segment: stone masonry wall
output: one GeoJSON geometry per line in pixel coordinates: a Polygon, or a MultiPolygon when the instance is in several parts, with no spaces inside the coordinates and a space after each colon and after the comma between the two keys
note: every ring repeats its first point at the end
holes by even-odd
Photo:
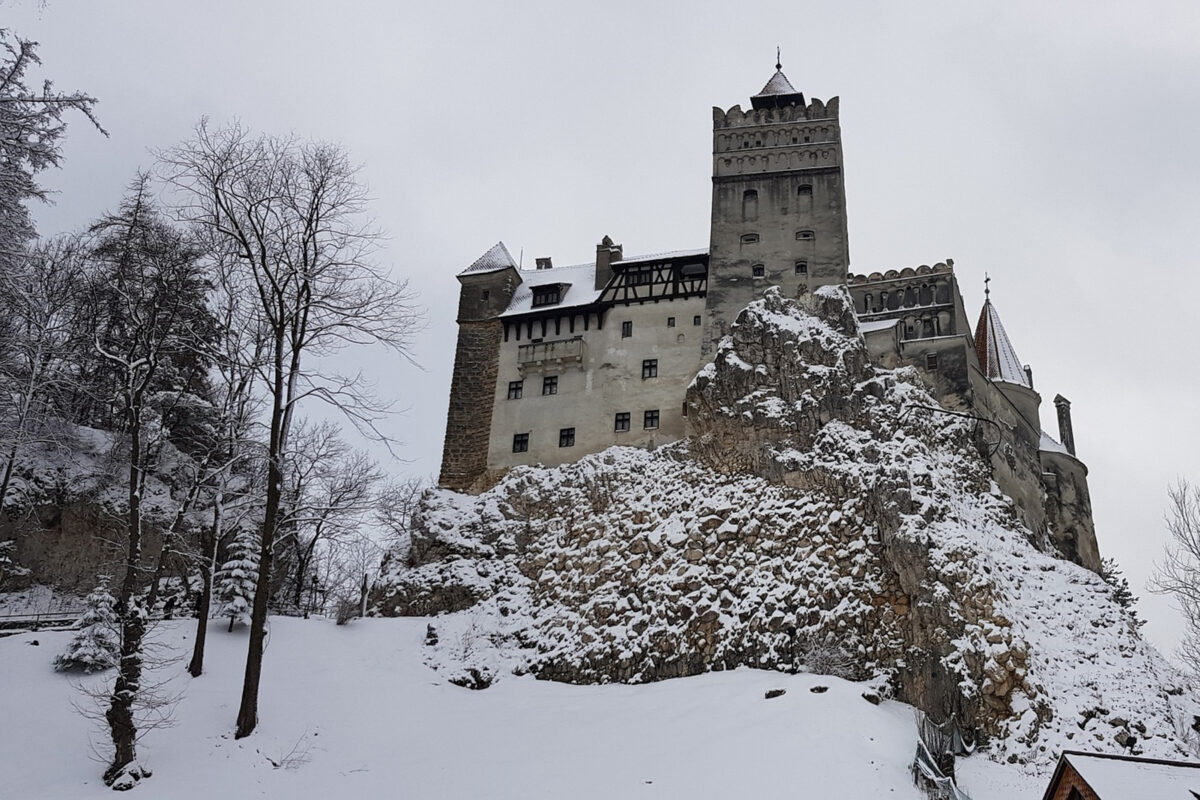
{"type": "Polygon", "coordinates": [[[502,323],[497,319],[473,322],[460,322],[455,356],[439,486],[450,489],[467,490],[486,470],[492,416],[493,398],[498,371],[498,354],[503,332],[502,323]]]}

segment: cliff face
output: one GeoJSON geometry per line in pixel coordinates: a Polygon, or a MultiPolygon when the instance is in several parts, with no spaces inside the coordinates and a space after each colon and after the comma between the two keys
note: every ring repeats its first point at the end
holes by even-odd
{"type": "Polygon", "coordinates": [[[993,482],[969,420],[940,413],[914,372],[871,368],[844,289],[827,287],[800,303],[771,292],[748,307],[688,392],[689,440],[653,452],[617,447],[561,468],[516,468],[479,497],[438,490],[425,496],[410,543],[390,556],[373,602],[379,614],[444,614],[429,627],[428,660],[458,683],[482,687],[508,671],[573,682],[645,681],[739,666],[822,672],[871,681],[942,720],[949,718],[995,741],[992,755],[1026,761],[1049,759],[1063,746],[1114,749],[1135,735],[1145,753],[1178,754],[1195,704],[1189,688],[1139,636],[1105,582],[1081,567],[1038,550],[993,482]]]}

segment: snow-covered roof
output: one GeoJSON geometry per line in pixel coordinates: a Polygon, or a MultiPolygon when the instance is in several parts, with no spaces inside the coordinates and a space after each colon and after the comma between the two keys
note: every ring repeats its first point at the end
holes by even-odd
{"type": "Polygon", "coordinates": [[[460,272],[459,275],[491,272],[518,266],[502,241],[492,247],[468,267],[460,272]]]}
{"type": "Polygon", "coordinates": [[[1200,792],[1200,764],[1070,752],[1062,755],[1101,800],[1120,800],[1124,798],[1153,798],[1157,800],[1194,800],[1200,792]]]}
{"type": "Polygon", "coordinates": [[[865,334],[894,327],[900,323],[901,319],[883,319],[885,320],[862,321],[859,322],[860,331],[865,334]]]}
{"type": "Polygon", "coordinates": [[[539,270],[523,270],[519,273],[522,280],[507,308],[500,316],[511,316],[532,311],[533,291],[535,287],[557,284],[566,286],[559,303],[538,308],[548,310],[581,306],[595,302],[600,297],[600,292],[594,288],[595,278],[595,263],[590,263],[539,270]]]}
{"type": "Polygon", "coordinates": [[[778,67],[775,73],[766,84],[756,97],[797,94],[798,92],[778,67]]]}
{"type": "Polygon", "coordinates": [[[624,257],[619,261],[613,262],[613,266],[619,266],[623,264],[670,260],[680,258],[707,256],[709,252],[708,248],[698,249],[667,251],[629,257],[624,257]]]}
{"type": "MultiPolygon", "coordinates": [[[[532,310],[533,288],[555,284],[565,285],[566,289],[559,303],[545,306],[539,306],[538,311],[582,306],[592,303],[599,299],[602,290],[595,290],[595,262],[588,263],[537,270],[521,270],[519,274],[522,281],[507,308],[500,316],[511,316],[526,313],[532,310]]],[[[618,269],[623,265],[657,262],[680,258],[708,256],[708,248],[670,251],[633,256],[612,263],[618,269]]]]}
{"type": "Polygon", "coordinates": [[[1039,450],[1047,452],[1054,452],[1069,455],[1071,455],[1067,448],[1060,443],[1044,430],[1042,430],[1040,436],[1039,450]]]}
{"type": "Polygon", "coordinates": [[[1006,333],[993,304],[988,298],[984,304],[975,331],[975,343],[980,365],[987,376],[993,380],[1008,382],[1032,388],[1028,377],[1006,333]]]}

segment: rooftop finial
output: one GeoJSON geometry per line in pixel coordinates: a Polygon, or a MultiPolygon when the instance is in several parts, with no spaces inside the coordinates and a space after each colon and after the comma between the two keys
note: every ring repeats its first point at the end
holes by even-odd
{"type": "Polygon", "coordinates": [[[777,70],[781,70],[781,63],[780,48],[781,47],[777,46],[777,62],[775,66],[777,70]]]}
{"type": "Polygon", "coordinates": [[[990,275],[985,271],[985,302],[990,301],[990,275]]]}

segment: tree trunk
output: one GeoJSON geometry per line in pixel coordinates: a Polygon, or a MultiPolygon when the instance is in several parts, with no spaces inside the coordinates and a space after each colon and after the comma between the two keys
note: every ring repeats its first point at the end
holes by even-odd
{"type": "Polygon", "coordinates": [[[219,494],[214,503],[213,521],[207,538],[202,537],[203,558],[200,571],[202,579],[201,594],[199,599],[197,628],[192,657],[187,669],[191,677],[199,677],[203,672],[204,652],[212,598],[213,578],[220,536],[223,497],[219,494]]]}
{"type": "Polygon", "coordinates": [[[105,714],[114,747],[113,760],[103,776],[105,783],[109,785],[136,759],[137,728],[133,715],[133,703],[139,691],[143,664],[141,649],[146,623],[142,610],[136,607],[136,595],[141,548],[141,527],[140,504],[142,483],[141,476],[141,449],[140,408],[135,404],[127,410],[130,432],[128,545],[123,579],[118,604],[122,622],[120,661],[109,708],[105,714]]]}
{"type": "Polygon", "coordinates": [[[274,347],[273,402],[268,454],[268,467],[266,501],[260,539],[260,558],[250,625],[248,652],[241,700],[235,731],[235,739],[244,738],[254,731],[257,724],[258,697],[262,666],[263,649],[274,549],[274,540],[281,500],[283,479],[282,468],[285,429],[287,422],[286,400],[287,396],[283,362],[284,342],[282,329],[276,329],[274,347]]]}

